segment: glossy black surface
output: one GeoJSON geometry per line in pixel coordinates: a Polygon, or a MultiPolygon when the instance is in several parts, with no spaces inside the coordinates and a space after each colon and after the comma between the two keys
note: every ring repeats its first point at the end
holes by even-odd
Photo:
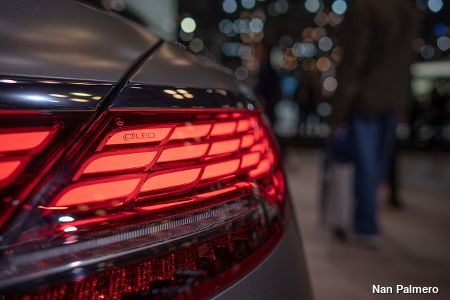
{"type": "Polygon", "coordinates": [[[157,86],[138,84],[128,84],[114,100],[111,106],[112,109],[121,109],[134,108],[149,109],[168,108],[191,109],[200,109],[204,108],[217,109],[255,109],[259,107],[250,92],[232,92],[224,89],[172,87],[168,86],[157,86]]]}
{"type": "Polygon", "coordinates": [[[101,101],[112,89],[113,85],[109,83],[101,83],[73,81],[66,81],[45,79],[41,80],[35,79],[26,79],[7,77],[0,77],[0,109],[35,110],[95,110],[98,105],[101,101]]]}

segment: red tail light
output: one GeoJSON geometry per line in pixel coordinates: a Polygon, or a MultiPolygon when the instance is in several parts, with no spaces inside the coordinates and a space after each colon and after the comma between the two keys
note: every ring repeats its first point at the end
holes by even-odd
{"type": "Polygon", "coordinates": [[[0,229],[15,210],[24,200],[41,177],[56,161],[74,137],[74,133],[82,129],[82,124],[86,123],[88,113],[61,113],[54,115],[32,111],[15,111],[1,110],[0,116],[0,229]]]}
{"type": "MultiPolygon", "coordinates": [[[[256,262],[263,258],[268,248],[279,237],[285,193],[284,181],[273,142],[257,111],[237,110],[182,110],[154,111],[108,111],[100,118],[82,139],[73,145],[60,164],[43,180],[34,196],[35,202],[23,208],[14,229],[2,247],[0,286],[14,290],[19,285],[34,285],[34,293],[24,296],[38,299],[87,298],[114,299],[140,294],[152,298],[163,299],[181,295],[192,299],[206,296],[234,280],[247,271],[256,262]],[[55,286],[48,286],[49,279],[55,278],[62,283],[55,286]]],[[[26,151],[28,156],[37,148],[43,149],[50,141],[55,129],[20,131],[30,137],[26,142],[14,143],[12,151],[26,151]]],[[[12,180],[25,161],[12,156],[1,162],[0,182],[12,180]]],[[[6,146],[0,146],[0,151],[9,151],[6,146]]]]}

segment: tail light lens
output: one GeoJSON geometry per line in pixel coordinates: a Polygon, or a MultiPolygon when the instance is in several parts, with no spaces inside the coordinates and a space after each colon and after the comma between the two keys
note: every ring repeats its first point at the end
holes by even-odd
{"type": "Polygon", "coordinates": [[[56,161],[71,142],[75,134],[82,129],[90,113],[60,113],[51,115],[44,112],[32,111],[17,111],[1,110],[0,116],[0,228],[21,204],[37,183],[56,161]]]}
{"type": "MultiPolygon", "coordinates": [[[[19,296],[34,299],[91,298],[114,299],[140,296],[147,298],[165,299],[175,297],[198,299],[209,295],[237,278],[262,259],[280,236],[285,194],[284,177],[277,158],[277,151],[259,111],[233,110],[202,110],[138,111],[117,110],[105,112],[89,131],[70,148],[61,163],[42,180],[32,203],[22,207],[21,213],[14,221],[14,230],[8,230],[2,243],[0,286],[12,292],[20,285],[34,288],[32,293],[19,296]],[[52,286],[49,282],[61,283],[52,286]]],[[[50,144],[55,129],[35,129],[19,132],[30,137],[26,142],[11,144],[12,151],[26,151],[26,156],[50,144]]],[[[12,156],[0,163],[4,164],[0,176],[6,182],[22,168],[20,156],[12,156]]]]}

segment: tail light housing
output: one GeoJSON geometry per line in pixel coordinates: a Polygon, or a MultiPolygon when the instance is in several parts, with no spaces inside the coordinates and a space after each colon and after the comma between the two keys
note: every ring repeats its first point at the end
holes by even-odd
{"type": "MultiPolygon", "coordinates": [[[[63,158],[40,182],[32,196],[33,201],[22,206],[16,217],[11,221],[1,245],[0,287],[17,298],[36,299],[91,298],[102,299],[133,298],[137,297],[163,299],[178,297],[196,299],[207,297],[235,280],[264,258],[279,238],[283,229],[285,186],[277,149],[259,110],[213,109],[174,110],[110,110],[102,114],[80,139],[70,146],[63,158]],[[26,287],[29,293],[17,293],[19,287],[26,287]]],[[[53,142],[59,128],[37,127],[27,131],[18,131],[17,135],[30,135],[26,142],[0,147],[0,153],[18,151],[18,155],[9,154],[0,162],[3,166],[0,178],[5,185],[13,184],[25,164],[53,142]]],[[[60,116],[62,122],[67,122],[65,116],[60,116]]]]}
{"type": "Polygon", "coordinates": [[[83,129],[90,114],[89,112],[78,112],[75,116],[73,113],[63,112],[52,114],[36,111],[26,111],[0,110],[0,224],[0,228],[23,202],[44,174],[51,168],[75,137],[77,132],[83,129]]]}

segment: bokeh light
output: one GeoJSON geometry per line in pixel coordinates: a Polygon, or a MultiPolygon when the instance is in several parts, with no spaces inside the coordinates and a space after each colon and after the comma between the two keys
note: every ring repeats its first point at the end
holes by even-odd
{"type": "Polygon", "coordinates": [[[306,0],[305,3],[305,7],[308,12],[312,13],[316,13],[320,11],[322,7],[322,4],[320,0],[306,0]]]}
{"type": "Polygon", "coordinates": [[[441,0],[428,0],[428,4],[427,2],[428,7],[432,12],[437,13],[443,8],[443,1],[441,0]]]}
{"type": "Polygon", "coordinates": [[[333,46],[333,42],[330,37],[324,36],[326,37],[323,37],[319,40],[318,45],[319,49],[325,52],[331,50],[333,46]]]}
{"type": "Polygon", "coordinates": [[[187,33],[191,33],[195,31],[196,27],[196,23],[194,19],[190,17],[186,17],[184,18],[183,18],[180,24],[182,30],[187,33]]]}
{"type": "Polygon", "coordinates": [[[222,4],[222,7],[225,12],[231,14],[235,12],[236,12],[238,6],[235,0],[224,0],[222,4]]]}
{"type": "Polygon", "coordinates": [[[346,12],[347,8],[347,3],[343,0],[335,0],[332,5],[332,10],[337,14],[344,14],[346,12]]]}
{"type": "Polygon", "coordinates": [[[254,0],[241,0],[241,4],[244,9],[248,9],[249,10],[254,8],[256,3],[256,1],[254,0]]]}
{"type": "Polygon", "coordinates": [[[446,36],[444,36],[437,39],[437,46],[438,46],[440,50],[444,52],[449,50],[450,48],[450,38],[446,36]]]}

